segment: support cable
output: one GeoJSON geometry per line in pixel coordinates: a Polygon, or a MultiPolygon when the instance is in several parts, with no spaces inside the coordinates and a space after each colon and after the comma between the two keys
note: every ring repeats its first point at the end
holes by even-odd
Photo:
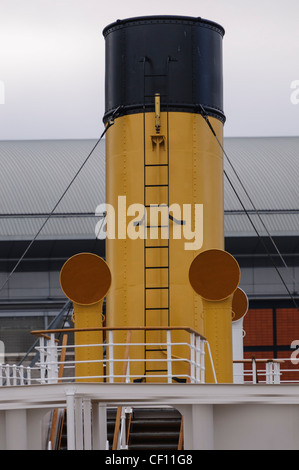
{"type": "MultiPolygon", "coordinates": [[[[220,147],[228,161],[232,169],[254,209],[269,237],[274,247],[283,263],[285,267],[289,269],[279,250],[267,228],[264,223],[259,213],[235,169],[224,148],[217,136],[217,135],[209,119],[207,114],[202,105],[199,105],[200,110],[202,115],[210,129],[212,133],[216,139],[220,147]]],[[[269,257],[283,284],[294,304],[297,310],[299,310],[299,307],[293,295],[289,289],[284,279],[274,261],[266,245],[254,224],[250,217],[250,216],[226,171],[224,169],[224,174],[243,209],[251,224],[253,228],[269,257]]],[[[294,278],[293,277],[293,282],[296,282],[294,278]]]]}
{"type": "Polygon", "coordinates": [[[24,258],[39,235],[45,226],[68,191],[91,156],[107,131],[114,123],[114,118],[116,114],[119,110],[118,107],[114,112],[111,119],[107,124],[104,130],[92,149],[87,156],[79,168],[66,188],[60,197],[50,213],[48,214],[46,219],[41,226],[37,232],[34,237],[30,242],[21,256],[18,260],[13,268],[0,288],[0,292],[1,292],[24,258]]]}
{"type": "Polygon", "coordinates": [[[201,104],[200,107],[203,113],[203,116],[210,128],[217,141],[223,152],[227,160],[239,182],[246,195],[258,217],[261,223],[277,252],[282,262],[287,269],[288,267],[277,246],[266,226],[253,202],[253,201],[245,187],[238,174],[226,152],[216,134],[208,118],[208,116],[201,104]]]}

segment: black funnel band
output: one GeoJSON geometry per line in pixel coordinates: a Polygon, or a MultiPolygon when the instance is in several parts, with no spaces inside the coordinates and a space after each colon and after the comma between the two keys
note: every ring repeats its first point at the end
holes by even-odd
{"type": "Polygon", "coordinates": [[[160,93],[161,111],[176,111],[196,113],[200,113],[199,103],[203,106],[209,116],[213,116],[224,122],[225,118],[223,107],[222,45],[224,30],[220,25],[200,18],[165,16],[133,18],[116,22],[106,27],[103,32],[106,42],[106,59],[105,108],[104,123],[109,120],[117,108],[121,105],[121,114],[131,114],[143,112],[150,112],[154,110],[154,94],[160,93]]]}

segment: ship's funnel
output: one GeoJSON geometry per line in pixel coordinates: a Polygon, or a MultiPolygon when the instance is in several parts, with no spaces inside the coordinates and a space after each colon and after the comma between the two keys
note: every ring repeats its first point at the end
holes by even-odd
{"type": "MultiPolygon", "coordinates": [[[[238,264],[234,257],[225,251],[216,249],[211,249],[203,252],[196,256],[190,267],[189,274],[189,280],[191,285],[195,291],[202,298],[203,312],[205,323],[205,334],[210,346],[217,379],[218,382],[232,383],[233,377],[232,329],[232,305],[234,293],[236,292],[240,279],[240,269],[238,264]]],[[[213,375],[211,364],[207,364],[206,381],[213,382],[213,375]]]]}
{"type": "MultiPolygon", "coordinates": [[[[114,121],[106,136],[106,205],[114,210],[112,230],[107,230],[106,257],[114,280],[107,298],[107,327],[191,327],[206,337],[201,300],[191,287],[188,276],[190,266],[197,253],[213,248],[224,249],[223,155],[218,141],[222,142],[225,117],[223,108],[222,49],[224,30],[220,25],[206,19],[180,16],[160,15],[119,20],[104,29],[106,53],[105,107],[104,122],[114,121]],[[217,136],[218,142],[202,115],[203,107],[217,136]]],[[[151,344],[166,343],[166,338],[160,332],[147,330],[144,334],[141,330],[132,332],[132,344],[147,343],[147,347],[139,346],[130,349],[130,357],[144,358],[131,367],[131,374],[137,377],[146,375],[146,381],[151,381],[165,369],[165,351],[151,344]]],[[[178,358],[189,357],[183,345],[189,341],[188,332],[172,331],[172,341],[180,344],[173,354],[178,358]]],[[[188,374],[188,364],[175,360],[172,370],[174,378],[188,374]]],[[[125,334],[120,331],[114,336],[125,344],[125,334]]],[[[122,350],[117,358],[122,359],[122,350]]]]}
{"type": "MultiPolygon", "coordinates": [[[[61,287],[66,296],[73,302],[75,329],[90,329],[102,327],[103,315],[102,310],[103,304],[103,300],[111,285],[111,275],[109,267],[104,260],[95,254],[87,253],[80,253],[68,259],[61,269],[60,278],[61,287]]],[[[98,377],[103,375],[103,361],[102,347],[93,345],[103,344],[103,333],[100,331],[77,331],[75,334],[75,343],[76,347],[75,352],[76,372],[77,381],[102,381],[98,377]]]]}

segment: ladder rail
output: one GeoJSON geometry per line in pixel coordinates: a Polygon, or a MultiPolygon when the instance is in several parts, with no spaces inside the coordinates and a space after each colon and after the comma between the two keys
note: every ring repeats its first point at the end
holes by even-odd
{"type": "MultiPolygon", "coordinates": [[[[153,225],[151,220],[149,225],[146,220],[144,227],[144,302],[144,325],[148,326],[148,315],[154,311],[167,311],[167,326],[170,326],[170,276],[169,263],[170,259],[169,252],[169,212],[168,210],[167,225],[153,225]],[[160,229],[160,234],[163,228],[167,228],[167,240],[163,239],[163,245],[161,235],[159,239],[160,243],[157,245],[151,246],[147,244],[147,230],[153,228],[160,229]],[[148,273],[153,270],[167,270],[167,283],[163,279],[163,284],[160,276],[159,284],[153,286],[148,284],[148,273]],[[161,250],[167,249],[166,259],[167,259],[166,265],[148,265],[148,260],[150,249],[160,250],[160,261],[166,257],[161,250]],[[155,291],[160,291],[159,302],[158,306],[148,305],[148,294],[155,291]],[[167,292],[167,307],[163,303],[162,292],[167,292]]],[[[168,133],[169,129],[168,120],[168,113],[167,111],[166,160],[161,161],[160,145],[165,145],[165,137],[160,135],[160,126],[156,129],[157,141],[156,145],[153,144],[152,152],[156,151],[156,160],[151,161],[148,157],[146,143],[146,113],[145,98],[149,98],[146,92],[146,79],[154,79],[157,77],[166,79],[166,95],[162,95],[167,101],[168,91],[168,78],[169,58],[167,61],[166,74],[162,74],[146,73],[147,58],[143,58],[143,65],[144,100],[143,113],[144,154],[144,199],[145,211],[152,206],[156,207],[160,206],[169,208],[169,142],[168,133]],[[160,193],[158,200],[154,201],[154,204],[149,204],[148,192],[148,188],[166,188],[166,201],[160,201],[160,193]],[[157,170],[156,175],[160,184],[149,184],[147,178],[149,169],[157,170]],[[167,168],[166,181],[161,182],[161,169],[167,168]]],[[[144,366],[145,375],[149,370],[147,366],[147,353],[150,352],[146,346],[147,341],[146,330],[144,336],[145,349],[144,354],[145,361],[144,366]]],[[[157,108],[160,115],[160,103],[157,99],[157,96],[153,97],[155,100],[155,110],[157,108]]]]}

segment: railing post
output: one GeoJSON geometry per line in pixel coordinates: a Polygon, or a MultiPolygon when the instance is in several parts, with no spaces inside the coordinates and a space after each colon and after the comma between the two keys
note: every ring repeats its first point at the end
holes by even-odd
{"type": "Polygon", "coordinates": [[[205,341],[205,345],[206,344],[208,349],[210,361],[213,373],[215,383],[217,383],[217,379],[215,370],[213,360],[211,351],[209,343],[206,339],[205,341]]]}
{"type": "Polygon", "coordinates": [[[75,429],[75,400],[74,393],[71,391],[66,393],[67,418],[67,449],[70,450],[76,450],[75,429]]]}
{"type": "Polygon", "coordinates": [[[109,330],[108,334],[109,346],[108,344],[109,358],[109,383],[113,383],[114,381],[114,359],[113,355],[114,351],[113,346],[113,330],[109,330]]]}
{"type": "Polygon", "coordinates": [[[40,357],[40,381],[42,384],[45,383],[46,372],[45,357],[45,339],[42,335],[39,339],[40,339],[39,343],[40,357]]]}
{"type": "Polygon", "coordinates": [[[195,351],[196,355],[195,359],[196,377],[196,383],[200,383],[201,381],[201,341],[200,336],[196,335],[195,340],[195,351]]]}
{"type": "Polygon", "coordinates": [[[83,415],[84,423],[83,421],[84,437],[84,450],[92,450],[92,434],[91,413],[91,402],[90,398],[84,398],[83,401],[83,415]]]}
{"type": "Polygon", "coordinates": [[[19,368],[20,381],[20,385],[24,385],[24,367],[22,364],[19,368]]]}
{"type": "Polygon", "coordinates": [[[97,402],[92,402],[92,432],[93,446],[93,450],[106,450],[107,434],[107,414],[106,407],[104,404],[97,402]]]}
{"type": "Polygon", "coordinates": [[[127,369],[125,382],[128,383],[130,383],[130,360],[128,357],[127,369]]]}
{"type": "Polygon", "coordinates": [[[29,365],[26,370],[27,370],[27,385],[31,385],[31,369],[29,365]]]}
{"type": "Polygon", "coordinates": [[[166,332],[167,344],[167,369],[168,383],[172,383],[172,362],[171,355],[171,330],[167,330],[166,332]]]}
{"type": "Polygon", "coordinates": [[[119,435],[119,438],[118,449],[124,450],[122,449],[127,449],[126,436],[126,416],[125,407],[122,407],[121,416],[121,427],[119,435]]]}
{"type": "Polygon", "coordinates": [[[55,343],[55,336],[52,332],[50,335],[50,340],[48,346],[47,362],[48,364],[48,383],[53,383],[57,382],[57,370],[58,372],[57,365],[57,347],[55,343]]]}
{"type": "Polygon", "coordinates": [[[84,448],[84,429],[83,412],[83,408],[82,406],[83,402],[83,398],[81,397],[75,397],[74,401],[75,413],[74,417],[75,433],[75,444],[76,450],[83,450],[84,448]]]}
{"type": "Polygon", "coordinates": [[[12,367],[12,385],[15,386],[17,385],[17,368],[15,363],[12,367]]]}
{"type": "Polygon", "coordinates": [[[6,380],[6,385],[9,386],[11,385],[10,378],[10,367],[8,363],[5,368],[6,380]]]}
{"type": "Polygon", "coordinates": [[[194,332],[191,332],[190,335],[190,379],[191,383],[194,383],[195,381],[195,341],[195,337],[194,332]]]}
{"type": "Polygon", "coordinates": [[[201,377],[200,375],[201,383],[205,383],[205,340],[201,338],[200,341],[201,356],[200,357],[201,363],[200,367],[201,371],[201,377]]]}
{"type": "Polygon", "coordinates": [[[257,382],[257,372],[256,361],[254,357],[252,359],[252,372],[253,384],[256,384],[257,382]]]}
{"type": "Polygon", "coordinates": [[[280,384],[280,364],[277,362],[275,362],[274,365],[274,383],[276,384],[280,384]]]}
{"type": "Polygon", "coordinates": [[[272,362],[268,361],[267,363],[266,361],[265,371],[266,379],[266,383],[269,384],[273,383],[273,377],[272,366],[272,362]]]}
{"type": "Polygon", "coordinates": [[[266,383],[269,384],[279,384],[280,382],[280,367],[279,363],[272,360],[269,360],[266,364],[266,383]]]}

